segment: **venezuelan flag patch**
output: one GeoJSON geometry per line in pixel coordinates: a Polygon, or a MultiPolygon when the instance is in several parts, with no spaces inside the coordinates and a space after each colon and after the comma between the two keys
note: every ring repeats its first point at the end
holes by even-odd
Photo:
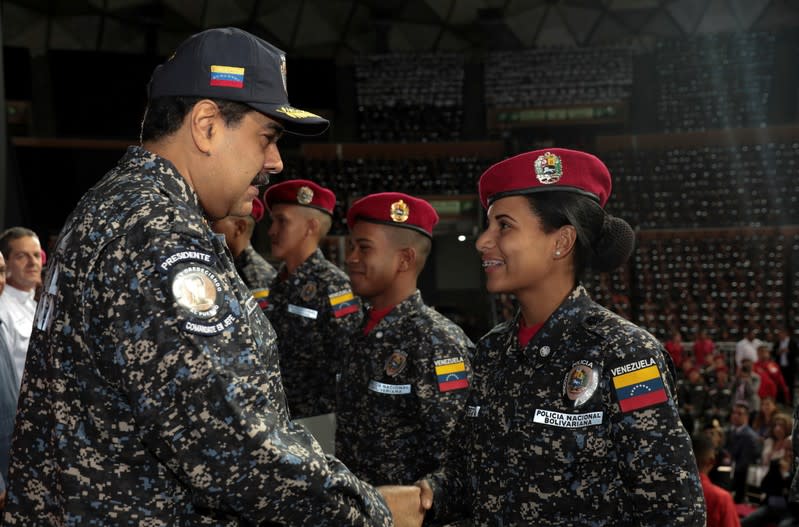
{"type": "Polygon", "coordinates": [[[228,87],[235,88],[244,88],[244,78],[245,68],[241,67],[236,67],[216,65],[212,65],[210,71],[210,86],[228,87]]]}
{"type": "Polygon", "coordinates": [[[333,310],[333,314],[335,318],[339,318],[360,311],[360,303],[359,298],[353,295],[352,291],[344,291],[329,295],[330,304],[333,310]]]}
{"type": "Polygon", "coordinates": [[[266,310],[269,305],[268,299],[270,291],[267,287],[262,289],[256,289],[252,290],[252,294],[259,306],[262,310],[266,310]]]}
{"type": "Polygon", "coordinates": [[[440,392],[445,392],[463,389],[470,387],[463,359],[457,358],[446,359],[438,360],[434,362],[437,379],[440,392]]]}
{"type": "Polygon", "coordinates": [[[659,369],[653,357],[636,362],[617,367],[611,369],[613,383],[619,403],[622,412],[628,412],[648,407],[665,402],[668,398],[659,369]]]}

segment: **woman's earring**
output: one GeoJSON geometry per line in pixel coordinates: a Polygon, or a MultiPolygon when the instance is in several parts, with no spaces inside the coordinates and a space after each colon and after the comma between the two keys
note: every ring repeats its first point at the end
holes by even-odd
{"type": "Polygon", "coordinates": [[[556,250],[555,252],[555,256],[559,256],[561,255],[561,251],[560,250],[556,250]]]}

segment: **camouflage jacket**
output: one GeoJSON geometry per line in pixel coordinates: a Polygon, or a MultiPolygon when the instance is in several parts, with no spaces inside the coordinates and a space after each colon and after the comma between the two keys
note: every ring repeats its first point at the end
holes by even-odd
{"type": "Polygon", "coordinates": [[[442,518],[465,512],[473,516],[475,527],[509,525],[588,526],[704,526],[705,518],[703,494],[688,434],[680,422],[674,396],[673,376],[659,342],[646,332],[593,302],[583,288],[578,286],[523,349],[518,349],[518,313],[515,320],[499,325],[479,341],[474,361],[474,384],[467,407],[467,422],[458,451],[452,452],[443,469],[430,477],[435,493],[434,510],[442,518]]]}
{"type": "Polygon", "coordinates": [[[336,439],[336,455],[358,476],[374,484],[411,483],[439,466],[441,458],[463,421],[463,413],[471,375],[470,358],[473,352],[473,344],[458,326],[423,303],[419,290],[399,304],[366,335],[360,330],[352,335],[337,388],[336,439]]]}
{"type": "Polygon", "coordinates": [[[259,254],[255,250],[252,245],[248,245],[234,260],[235,267],[246,286],[252,290],[259,290],[268,289],[271,282],[277,274],[276,269],[271,265],[259,254]]]}
{"type": "Polygon", "coordinates": [[[20,399],[13,447],[5,525],[155,526],[324,525],[391,526],[390,514],[375,489],[356,479],[338,460],[327,458],[309,434],[289,423],[282,391],[274,331],[236,273],[226,246],[208,227],[195,194],[169,161],[132,146],[119,164],[83,197],[65,225],[52,258],[36,317],[20,399]]]}
{"type": "Polygon", "coordinates": [[[348,336],[360,327],[362,319],[359,299],[353,296],[349,279],[346,274],[323,256],[322,251],[318,249],[286,279],[280,278],[285,272],[285,263],[270,287],[266,312],[278,336],[282,377],[292,419],[333,412],[335,405],[335,376],[345,349],[345,343],[348,336]]]}

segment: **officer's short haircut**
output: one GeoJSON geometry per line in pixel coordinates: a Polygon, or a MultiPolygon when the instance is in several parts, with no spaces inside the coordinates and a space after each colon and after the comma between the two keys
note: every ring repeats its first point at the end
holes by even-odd
{"type": "Polygon", "coordinates": [[[297,209],[301,210],[304,217],[308,219],[316,219],[319,224],[319,240],[323,239],[328,234],[332,227],[332,217],[328,214],[320,210],[313,207],[297,206],[297,209]]]}
{"type": "Polygon", "coordinates": [[[715,454],[715,448],[710,438],[704,434],[697,434],[692,439],[693,452],[698,466],[701,466],[711,460],[715,454]]]}
{"type": "MultiPolygon", "coordinates": [[[[140,142],[155,141],[170,136],[181,127],[185,118],[197,102],[206,99],[198,97],[160,97],[149,101],[142,121],[140,138],[140,142]]],[[[220,99],[210,99],[219,107],[222,118],[228,127],[236,127],[247,113],[255,111],[250,107],[242,103],[220,99]]]]}
{"type": "Polygon", "coordinates": [[[412,229],[393,227],[388,227],[387,230],[390,241],[397,248],[413,247],[416,252],[416,268],[417,276],[421,272],[432,249],[432,240],[428,237],[412,229]]]}
{"type": "Polygon", "coordinates": [[[10,243],[14,240],[27,237],[38,238],[35,232],[27,228],[19,226],[15,226],[7,229],[0,234],[0,250],[7,261],[10,257],[10,243]]]}

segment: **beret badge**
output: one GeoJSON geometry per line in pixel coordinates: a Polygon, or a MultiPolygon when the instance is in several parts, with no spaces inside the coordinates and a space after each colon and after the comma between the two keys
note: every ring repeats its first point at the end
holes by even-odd
{"type": "Polygon", "coordinates": [[[391,204],[390,209],[390,216],[393,221],[399,223],[403,223],[407,221],[409,217],[409,207],[402,199],[391,204]]]}
{"type": "Polygon", "coordinates": [[[549,152],[546,152],[535,160],[534,164],[536,176],[539,182],[546,185],[550,184],[554,184],[558,182],[562,176],[562,166],[560,158],[556,155],[549,152]]]}
{"type": "Polygon", "coordinates": [[[303,186],[298,189],[297,194],[297,202],[302,205],[307,205],[311,203],[314,197],[314,193],[312,189],[306,186],[303,186]]]}

